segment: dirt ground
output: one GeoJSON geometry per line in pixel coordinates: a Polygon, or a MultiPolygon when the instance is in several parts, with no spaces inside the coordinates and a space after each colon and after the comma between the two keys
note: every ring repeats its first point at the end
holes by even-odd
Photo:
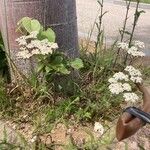
{"type": "MultiPolygon", "coordinates": [[[[66,127],[63,123],[58,123],[51,131],[51,133],[42,135],[37,138],[34,134],[34,131],[32,127],[28,124],[22,124],[18,125],[12,122],[8,121],[4,124],[6,125],[11,129],[17,133],[18,133],[24,136],[27,141],[32,144],[32,143],[36,142],[37,139],[40,139],[41,142],[48,145],[52,145],[55,144],[55,150],[63,150],[67,149],[68,150],[73,150],[69,148],[70,144],[71,143],[77,145],[78,147],[82,147],[82,145],[92,141],[93,140],[97,141],[98,139],[99,141],[99,148],[96,150],[127,150],[149,150],[150,148],[150,126],[147,125],[133,136],[119,143],[115,137],[115,122],[113,125],[112,124],[110,129],[107,134],[99,138],[97,133],[93,131],[93,125],[81,126],[82,125],[70,126],[66,127]],[[108,141],[109,145],[104,145],[105,141],[107,143],[108,141]]],[[[8,135],[11,137],[13,136],[8,135]]]]}

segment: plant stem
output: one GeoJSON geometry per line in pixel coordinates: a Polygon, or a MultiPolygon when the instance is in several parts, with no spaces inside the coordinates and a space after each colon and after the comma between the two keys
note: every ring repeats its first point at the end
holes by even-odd
{"type": "Polygon", "coordinates": [[[104,0],[102,0],[101,3],[99,2],[101,10],[100,8],[100,10],[99,23],[95,25],[97,25],[98,32],[97,39],[95,46],[96,51],[97,51],[100,40],[100,39],[102,32],[101,27],[102,29],[102,21],[103,15],[106,13],[103,13],[103,6],[104,0]]]}
{"type": "MultiPolygon", "coordinates": [[[[127,9],[125,18],[123,28],[121,35],[121,41],[120,39],[121,43],[123,41],[126,28],[128,17],[130,7],[131,1],[131,0],[128,2],[126,0],[127,5],[127,9]]],[[[114,62],[113,67],[114,68],[117,62],[120,52],[121,48],[119,48],[117,52],[117,55],[114,62]]]]}
{"type": "MultiPolygon", "coordinates": [[[[135,27],[136,27],[139,16],[138,10],[139,6],[139,2],[140,4],[139,0],[138,0],[136,6],[135,14],[134,15],[134,19],[133,26],[131,34],[129,41],[129,49],[131,46],[132,42],[135,29],[135,27]]],[[[125,57],[124,65],[126,65],[128,57],[128,52],[125,57]]]]}

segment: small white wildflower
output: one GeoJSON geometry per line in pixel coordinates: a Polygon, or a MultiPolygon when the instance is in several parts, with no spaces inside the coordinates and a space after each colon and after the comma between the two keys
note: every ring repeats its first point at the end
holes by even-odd
{"type": "Polygon", "coordinates": [[[95,122],[94,127],[94,131],[96,132],[101,136],[104,132],[104,127],[102,126],[103,125],[98,122],[95,122]]]}
{"type": "Polygon", "coordinates": [[[37,136],[35,136],[29,141],[32,143],[33,143],[37,140],[37,136]]]}
{"type": "Polygon", "coordinates": [[[15,131],[17,127],[17,125],[14,125],[12,127],[15,131]]]}
{"type": "Polygon", "coordinates": [[[123,85],[122,83],[123,90],[126,91],[131,91],[132,89],[130,85],[131,84],[125,83],[123,85]]]}
{"type": "Polygon", "coordinates": [[[53,50],[59,49],[58,48],[58,47],[57,43],[51,42],[48,41],[48,39],[44,39],[40,41],[40,40],[37,39],[38,32],[34,31],[35,32],[31,32],[30,35],[24,36],[21,37],[16,40],[20,46],[20,48],[21,52],[18,53],[18,57],[20,58],[27,59],[33,56],[34,55],[40,55],[38,54],[45,55],[52,54],[53,50]],[[32,39],[30,40],[27,39],[32,39]]]}
{"type": "Polygon", "coordinates": [[[130,51],[132,52],[128,51],[128,54],[130,54],[135,57],[144,57],[145,55],[145,53],[141,51],[134,51],[136,52],[130,51]]]}
{"type": "Polygon", "coordinates": [[[32,55],[31,52],[30,54],[28,50],[24,50],[24,51],[17,52],[19,53],[17,54],[18,58],[27,59],[28,59],[33,56],[32,55]]]}
{"type": "Polygon", "coordinates": [[[50,46],[52,49],[58,49],[58,44],[56,43],[51,43],[50,46]]]}
{"type": "Polygon", "coordinates": [[[117,42],[117,47],[123,49],[123,50],[127,50],[129,46],[127,43],[123,42],[119,42],[118,44],[117,42]]]}
{"type": "Polygon", "coordinates": [[[29,49],[32,49],[36,47],[32,42],[31,40],[31,43],[27,44],[27,46],[25,46],[29,49]]]}
{"type": "Polygon", "coordinates": [[[118,81],[114,78],[111,78],[107,81],[110,83],[116,83],[118,81]]]}
{"type": "Polygon", "coordinates": [[[136,95],[138,94],[132,93],[124,93],[123,96],[124,97],[126,102],[130,102],[134,103],[140,98],[136,95]]]}
{"type": "Polygon", "coordinates": [[[129,48],[128,49],[128,53],[130,50],[130,52],[134,51],[138,51],[138,48],[134,46],[133,46],[129,48]]]}
{"type": "Polygon", "coordinates": [[[36,55],[40,54],[40,53],[39,49],[33,49],[32,51],[32,55],[36,55]]]}
{"type": "Polygon", "coordinates": [[[17,37],[16,41],[19,45],[20,46],[26,46],[27,44],[26,40],[26,36],[22,36],[18,38],[17,37]]]}
{"type": "Polygon", "coordinates": [[[137,47],[133,46],[132,47],[128,49],[127,53],[135,57],[144,57],[145,55],[145,53],[141,51],[139,51],[137,47]]]}
{"type": "Polygon", "coordinates": [[[135,77],[133,75],[130,79],[135,83],[142,83],[143,79],[140,77],[135,77]]]}
{"type": "Polygon", "coordinates": [[[120,82],[116,83],[113,83],[109,85],[109,89],[112,94],[119,94],[123,92],[124,90],[122,86],[122,83],[118,83],[120,82]]]}
{"type": "Polygon", "coordinates": [[[42,44],[42,42],[41,41],[36,39],[37,40],[31,40],[31,43],[28,44],[28,48],[35,48],[35,47],[40,49],[40,48],[42,44]]]}
{"type": "Polygon", "coordinates": [[[113,76],[114,79],[118,81],[118,80],[123,81],[121,80],[129,81],[128,75],[126,75],[122,72],[117,72],[119,73],[115,73],[113,76]]]}
{"type": "Polygon", "coordinates": [[[142,76],[141,72],[137,69],[136,69],[132,66],[127,66],[125,69],[125,71],[129,72],[130,76],[142,76]]]}
{"type": "Polygon", "coordinates": [[[42,49],[40,50],[42,55],[52,54],[52,52],[53,52],[51,48],[46,48],[45,46],[45,49],[42,49]]]}
{"type": "Polygon", "coordinates": [[[134,46],[136,46],[140,48],[145,48],[145,46],[144,42],[139,41],[135,41],[133,42],[134,46]]]}

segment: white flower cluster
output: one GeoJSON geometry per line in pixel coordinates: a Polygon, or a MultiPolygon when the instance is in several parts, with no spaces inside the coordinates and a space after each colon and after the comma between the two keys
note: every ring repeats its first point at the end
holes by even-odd
{"type": "Polygon", "coordinates": [[[124,81],[129,81],[128,75],[126,75],[122,72],[117,72],[119,73],[115,73],[113,77],[116,81],[121,80],[119,81],[126,80],[124,81]]]}
{"type": "Polygon", "coordinates": [[[123,94],[123,98],[124,98],[126,102],[130,102],[134,103],[140,98],[134,93],[125,93],[123,94]]]}
{"type": "Polygon", "coordinates": [[[140,71],[136,69],[132,66],[127,66],[124,70],[124,71],[129,74],[126,74],[122,72],[115,73],[112,78],[111,78],[107,81],[110,83],[109,88],[109,89],[112,94],[117,94],[115,95],[122,94],[125,99],[125,101],[130,102],[128,101],[133,102],[134,102],[138,100],[139,98],[136,94],[132,92],[132,88],[130,84],[129,83],[129,82],[140,83],[142,82],[142,75],[140,71]]]}
{"type": "Polygon", "coordinates": [[[41,41],[37,39],[38,32],[34,31],[35,32],[31,32],[29,35],[25,36],[21,36],[20,38],[16,39],[16,40],[18,43],[20,47],[20,52],[18,52],[18,56],[19,58],[28,59],[34,55],[43,55],[52,54],[53,50],[57,49],[58,47],[57,43],[49,42],[48,39],[41,40],[41,41]]]}
{"type": "Polygon", "coordinates": [[[95,122],[94,127],[94,132],[98,133],[98,137],[101,137],[99,136],[103,135],[104,131],[104,129],[103,125],[98,122],[95,122]]]}
{"type": "Polygon", "coordinates": [[[123,50],[127,50],[129,46],[130,45],[124,42],[118,42],[117,45],[117,47],[123,49],[123,50]]]}
{"type": "Polygon", "coordinates": [[[37,140],[37,136],[34,136],[31,140],[30,138],[30,142],[33,143],[37,140]]]}
{"type": "Polygon", "coordinates": [[[128,66],[125,68],[125,72],[126,70],[128,72],[130,76],[130,80],[134,82],[135,83],[141,83],[143,81],[141,72],[137,69],[136,69],[132,66],[128,66]]]}
{"type": "Polygon", "coordinates": [[[142,51],[140,50],[146,47],[145,46],[143,42],[139,41],[133,41],[132,45],[133,46],[129,47],[129,44],[124,42],[121,42],[117,43],[117,47],[127,51],[127,53],[135,57],[144,57],[145,55],[146,54],[142,51]]]}
{"type": "Polygon", "coordinates": [[[134,46],[138,47],[139,48],[145,48],[145,46],[144,42],[138,41],[133,41],[134,46]]]}
{"type": "Polygon", "coordinates": [[[129,52],[127,53],[135,57],[144,57],[145,55],[145,53],[139,50],[137,47],[133,46],[130,48],[129,48],[127,52],[129,52]]]}
{"type": "Polygon", "coordinates": [[[107,81],[111,84],[109,86],[109,90],[110,90],[112,94],[119,94],[124,92],[125,91],[131,91],[131,87],[130,84],[126,83],[123,83],[123,81],[129,81],[129,76],[123,73],[124,72],[118,72],[120,73],[115,73],[112,78],[111,78],[107,81]]]}

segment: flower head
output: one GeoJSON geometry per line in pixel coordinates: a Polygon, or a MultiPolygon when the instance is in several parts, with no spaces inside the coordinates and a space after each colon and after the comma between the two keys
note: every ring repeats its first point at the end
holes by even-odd
{"type": "Polygon", "coordinates": [[[123,85],[122,83],[123,90],[126,91],[131,91],[132,89],[130,85],[131,84],[125,83],[123,85]]]}
{"type": "Polygon", "coordinates": [[[120,48],[124,50],[128,49],[129,46],[130,45],[124,42],[118,42],[117,45],[118,48],[120,48]]]}
{"type": "Polygon", "coordinates": [[[123,80],[128,81],[129,80],[128,75],[126,75],[122,72],[117,72],[119,73],[115,73],[113,76],[114,79],[118,81],[118,80],[122,81],[123,80]]]}
{"type": "Polygon", "coordinates": [[[128,49],[127,53],[135,57],[144,57],[145,55],[145,53],[141,51],[139,51],[137,47],[133,46],[132,47],[128,49]]]}
{"type": "Polygon", "coordinates": [[[117,83],[117,80],[115,78],[111,78],[107,81],[110,83],[117,83]]]}
{"type": "Polygon", "coordinates": [[[125,72],[126,70],[130,75],[131,76],[142,76],[141,72],[137,69],[136,69],[132,66],[128,66],[125,68],[125,72]]]}
{"type": "Polygon", "coordinates": [[[142,80],[142,75],[140,71],[137,69],[136,69],[132,66],[128,66],[125,68],[125,72],[126,70],[128,72],[130,76],[130,80],[134,82],[135,83],[141,83],[143,79],[142,80]]]}
{"type": "Polygon", "coordinates": [[[145,46],[144,42],[138,41],[133,41],[134,46],[138,47],[139,48],[145,48],[145,46]]]}
{"type": "Polygon", "coordinates": [[[124,97],[126,102],[132,102],[133,103],[135,102],[140,98],[136,95],[138,94],[132,93],[124,93],[123,96],[124,97]]]}
{"type": "Polygon", "coordinates": [[[57,43],[47,41],[49,40],[47,39],[39,40],[38,41],[37,36],[39,33],[35,31],[33,33],[32,31],[29,35],[25,36],[22,36],[16,40],[18,43],[20,47],[20,51],[21,50],[18,54],[18,58],[28,59],[34,55],[45,55],[52,54],[53,50],[59,49],[58,48],[58,47],[57,43]]]}
{"type": "Polygon", "coordinates": [[[118,83],[113,83],[109,85],[109,89],[112,94],[119,94],[123,92],[124,90],[122,86],[122,83],[116,82],[118,83]]]}
{"type": "Polygon", "coordinates": [[[104,127],[102,126],[103,125],[98,122],[95,122],[94,127],[94,131],[98,133],[99,135],[100,133],[100,137],[104,132],[104,127]]]}

